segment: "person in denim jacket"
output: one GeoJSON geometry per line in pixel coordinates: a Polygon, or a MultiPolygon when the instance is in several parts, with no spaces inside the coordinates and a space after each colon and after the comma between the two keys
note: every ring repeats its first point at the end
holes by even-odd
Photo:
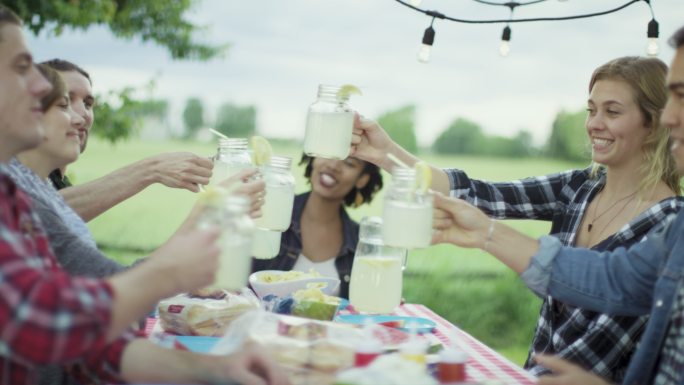
{"type": "Polygon", "coordinates": [[[370,163],[351,157],[341,160],[315,158],[304,155],[300,164],[306,164],[305,175],[311,186],[311,191],[295,196],[290,227],[282,235],[279,254],[273,259],[253,259],[252,271],[273,270],[293,270],[307,272],[312,269],[324,276],[340,276],[339,296],[347,299],[352,266],[358,238],[359,225],[351,219],[346,211],[345,206],[357,207],[364,203],[369,203],[373,197],[382,187],[382,177],[378,167],[370,163]]]}
{"type": "MultiPolygon", "coordinates": [[[[518,273],[528,286],[538,295],[549,295],[576,306],[612,314],[629,316],[650,315],[642,340],[630,363],[622,383],[631,385],[642,384],[684,384],[684,247],[684,214],[672,215],[667,225],[648,235],[644,241],[630,247],[603,252],[562,246],[557,238],[546,236],[536,241],[490,218],[464,201],[440,196],[436,197],[435,235],[434,242],[448,242],[467,247],[479,247],[494,255],[518,273]]],[[[684,26],[671,38],[671,44],[677,48],[668,79],[669,98],[661,117],[662,125],[671,129],[671,150],[680,171],[684,171],[684,26]]],[[[554,357],[538,355],[535,360],[554,371],[554,375],[540,378],[539,384],[606,384],[604,380],[583,370],[579,367],[554,357]]]]}

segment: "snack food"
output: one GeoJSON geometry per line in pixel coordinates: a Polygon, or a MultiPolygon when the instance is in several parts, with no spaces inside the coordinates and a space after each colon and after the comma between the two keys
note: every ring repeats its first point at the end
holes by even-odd
{"type": "Polygon", "coordinates": [[[290,270],[292,271],[274,272],[265,272],[262,274],[258,275],[258,281],[260,282],[269,283],[289,281],[297,280],[307,278],[319,277],[322,275],[312,269],[307,273],[303,273],[305,272],[290,270]]]}
{"type": "Polygon", "coordinates": [[[231,322],[245,312],[259,308],[259,301],[247,289],[244,294],[235,294],[228,291],[223,299],[198,298],[183,294],[163,300],[158,305],[160,324],[163,329],[167,332],[183,335],[210,336],[222,336],[231,322]]]}

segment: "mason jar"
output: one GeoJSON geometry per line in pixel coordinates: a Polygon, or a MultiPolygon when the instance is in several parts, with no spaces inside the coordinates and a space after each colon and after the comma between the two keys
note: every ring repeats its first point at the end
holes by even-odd
{"type": "Polygon", "coordinates": [[[252,162],[251,157],[247,150],[247,146],[248,142],[246,138],[220,138],[217,153],[214,158],[214,165],[210,185],[216,185],[240,171],[246,168],[252,167],[252,162]]]}
{"type": "Polygon", "coordinates": [[[249,198],[243,195],[231,194],[226,194],[210,204],[205,204],[198,220],[199,228],[216,227],[221,228],[221,233],[217,243],[221,250],[218,269],[212,288],[231,290],[239,290],[247,285],[247,280],[251,270],[251,253],[254,227],[254,223],[249,216],[250,202],[249,198]]]}
{"type": "Polygon", "coordinates": [[[383,219],[379,217],[365,217],[360,221],[359,234],[359,240],[357,245],[352,268],[349,292],[349,300],[357,311],[374,314],[383,314],[390,313],[400,304],[402,291],[402,276],[403,266],[406,254],[406,249],[388,246],[382,240],[383,219]]]}
{"type": "Polygon", "coordinates": [[[392,174],[392,181],[384,197],[382,237],[385,244],[408,249],[423,248],[430,246],[432,238],[433,206],[433,198],[430,192],[422,191],[416,188],[416,174],[413,168],[394,167],[392,174]]]}
{"type": "Polygon", "coordinates": [[[255,220],[256,227],[263,229],[282,232],[288,229],[290,225],[294,200],[295,180],[290,171],[292,158],[280,156],[272,156],[269,164],[260,167],[260,171],[265,183],[265,194],[263,206],[261,208],[262,216],[255,220]]]}
{"type": "Polygon", "coordinates": [[[308,109],[304,146],[304,151],[308,156],[335,159],[344,159],[348,157],[352,138],[354,113],[348,104],[349,95],[338,95],[339,86],[319,85],[318,90],[318,98],[308,109]]]}

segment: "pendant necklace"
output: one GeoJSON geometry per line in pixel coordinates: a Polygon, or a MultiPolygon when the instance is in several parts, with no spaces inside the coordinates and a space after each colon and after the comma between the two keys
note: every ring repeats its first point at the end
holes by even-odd
{"type": "Polygon", "coordinates": [[[601,190],[597,199],[597,203],[594,209],[594,214],[593,218],[587,227],[587,232],[591,232],[593,228],[593,224],[605,214],[612,209],[618,204],[623,201],[634,196],[638,191],[638,190],[616,201],[610,206],[605,210],[598,215],[597,216],[598,207],[600,203],[601,195],[602,190],[601,190]]]}

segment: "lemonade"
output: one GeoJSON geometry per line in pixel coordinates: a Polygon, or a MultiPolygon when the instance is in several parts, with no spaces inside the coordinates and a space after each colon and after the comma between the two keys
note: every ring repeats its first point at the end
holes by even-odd
{"type": "Polygon", "coordinates": [[[237,290],[246,286],[251,269],[251,256],[252,242],[233,238],[229,235],[223,235],[219,242],[221,248],[221,252],[219,266],[213,286],[216,288],[231,290],[237,290]]]}
{"type": "Polygon", "coordinates": [[[259,259],[271,259],[278,255],[280,248],[281,237],[282,233],[278,231],[274,231],[256,228],[253,236],[252,251],[252,257],[259,259]]]}
{"type": "Polygon", "coordinates": [[[357,311],[377,314],[384,313],[391,313],[400,303],[402,291],[402,265],[401,260],[394,257],[376,257],[356,256],[354,260],[350,284],[350,302],[357,311]]]}
{"type": "Polygon", "coordinates": [[[304,147],[304,151],[307,155],[326,158],[339,159],[344,159],[348,156],[351,144],[353,127],[353,119],[354,115],[351,111],[337,112],[308,112],[304,147]]]}
{"type": "Polygon", "coordinates": [[[431,243],[432,237],[433,208],[431,202],[427,200],[423,202],[408,202],[393,200],[386,200],[384,205],[383,214],[383,221],[382,236],[384,244],[408,249],[428,247],[431,243]]]}
{"type": "Polygon", "coordinates": [[[263,215],[259,218],[255,219],[255,225],[262,229],[278,231],[284,231],[288,229],[290,225],[294,199],[294,185],[275,185],[267,184],[266,189],[266,194],[264,203],[261,209],[263,215]]]}
{"type": "MultiPolygon", "coordinates": [[[[214,167],[212,171],[212,176],[209,185],[216,185],[234,175],[240,171],[249,167],[249,164],[240,165],[236,164],[232,165],[221,161],[217,161],[214,163],[214,167]]],[[[237,183],[233,183],[231,187],[235,188],[240,185],[237,183]]]]}

